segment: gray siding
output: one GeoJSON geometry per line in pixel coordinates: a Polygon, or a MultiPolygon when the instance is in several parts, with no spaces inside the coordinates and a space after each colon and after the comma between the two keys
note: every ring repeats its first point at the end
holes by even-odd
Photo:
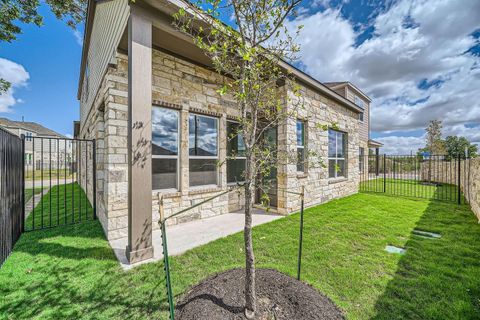
{"type": "MultiPolygon", "coordinates": [[[[369,135],[369,112],[370,106],[369,102],[364,99],[360,96],[357,96],[364,101],[364,121],[360,122],[359,129],[359,135],[361,143],[362,144],[364,145],[368,143],[369,135]]],[[[356,95],[354,91],[347,86],[345,89],[346,89],[346,98],[351,101],[355,103],[355,97],[356,95]]]]}
{"type": "MultiPolygon", "coordinates": [[[[123,33],[127,25],[130,10],[129,9],[128,0],[113,0],[111,1],[100,2],[96,5],[96,9],[91,34],[89,50],[87,54],[88,78],[88,94],[82,99],[84,92],[80,96],[80,118],[82,128],[84,124],[99,88],[104,75],[110,62],[115,56],[117,48],[123,33]]],[[[82,86],[82,92],[86,86],[84,82],[82,86]]],[[[84,81],[86,80],[87,72],[84,76],[84,81]]]]}

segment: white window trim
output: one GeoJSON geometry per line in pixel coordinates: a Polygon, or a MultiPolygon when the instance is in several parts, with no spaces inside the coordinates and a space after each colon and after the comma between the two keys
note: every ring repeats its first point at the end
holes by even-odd
{"type": "MultiPolygon", "coordinates": [[[[175,109],[169,108],[159,105],[152,105],[152,108],[161,108],[171,110],[177,112],[177,155],[153,155],[153,152],[150,158],[155,159],[176,159],[176,182],[177,188],[172,188],[154,189],[152,186],[152,192],[161,192],[163,193],[175,191],[180,191],[180,177],[179,173],[180,167],[180,143],[181,139],[180,120],[181,115],[179,111],[175,109]]],[[[153,170],[152,173],[153,176],[153,170]]],[[[152,132],[153,134],[153,129],[152,132]]]]}
{"type": "MultiPolygon", "coordinates": [[[[330,160],[335,160],[335,167],[339,166],[338,165],[338,160],[343,160],[345,165],[344,170],[344,175],[338,175],[338,174],[337,170],[334,170],[335,175],[334,177],[330,177],[330,173],[328,172],[329,179],[332,179],[347,178],[348,174],[348,170],[347,166],[348,166],[346,159],[348,158],[346,156],[342,157],[330,157],[329,155],[328,159],[330,163],[330,160]]],[[[328,129],[335,132],[335,154],[337,154],[338,146],[338,133],[339,133],[343,134],[345,139],[347,139],[345,145],[344,155],[347,155],[348,149],[348,137],[347,133],[342,131],[332,129],[328,129]]]]}
{"type": "MultiPolygon", "coordinates": [[[[227,155],[227,165],[228,167],[228,160],[245,160],[245,166],[246,164],[246,156],[235,156],[235,158],[233,159],[229,159],[229,157],[231,156],[227,155]]],[[[243,181],[229,182],[227,181],[227,185],[235,185],[239,183],[245,182],[245,180],[241,180],[243,181]]],[[[239,124],[239,122],[231,120],[227,120],[227,134],[228,136],[228,123],[234,123],[239,124]]],[[[227,136],[227,151],[228,149],[228,141],[229,137],[227,136]]],[[[227,167],[227,172],[228,172],[228,168],[227,167]]],[[[228,176],[227,179],[228,180],[228,176]]]]}
{"type": "MultiPolygon", "coordinates": [[[[190,149],[190,141],[189,137],[190,135],[189,131],[190,131],[188,127],[188,162],[190,168],[190,160],[194,160],[198,159],[199,160],[204,159],[217,160],[218,162],[219,156],[219,137],[220,131],[219,122],[219,118],[217,117],[206,115],[199,113],[193,113],[193,112],[188,114],[188,121],[191,115],[199,116],[214,119],[216,122],[216,128],[217,132],[216,139],[216,143],[217,151],[216,149],[217,156],[202,156],[190,155],[189,151],[190,149]]],[[[189,188],[191,189],[209,187],[214,187],[212,186],[218,187],[220,183],[219,171],[217,165],[216,170],[216,184],[207,184],[203,185],[191,186],[189,180],[189,188]]],[[[190,169],[189,173],[190,176],[190,169]]],[[[190,123],[190,121],[187,122],[190,123]]]]}
{"type": "Polygon", "coordinates": [[[298,169],[298,162],[299,160],[297,158],[297,173],[305,173],[307,168],[306,169],[305,156],[306,134],[306,121],[302,119],[297,119],[297,122],[302,122],[303,124],[303,145],[299,145],[297,139],[297,146],[296,144],[297,152],[297,156],[298,154],[298,149],[302,149],[304,150],[303,155],[303,160],[302,158],[303,164],[304,171],[299,170],[298,169]]]}

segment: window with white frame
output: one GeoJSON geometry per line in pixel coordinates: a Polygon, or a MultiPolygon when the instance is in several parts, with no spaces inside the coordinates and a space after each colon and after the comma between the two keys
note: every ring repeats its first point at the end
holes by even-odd
{"type": "Polygon", "coordinates": [[[189,174],[190,186],[213,185],[217,185],[218,139],[218,118],[194,114],[189,114],[189,174]]]}
{"type": "Polygon", "coordinates": [[[296,137],[297,143],[296,141],[297,149],[297,171],[300,172],[305,172],[305,122],[301,120],[297,120],[296,127],[296,137]]]}
{"type": "Polygon", "coordinates": [[[358,117],[359,121],[363,122],[364,120],[364,112],[360,112],[362,113],[359,113],[358,117]]]}
{"type": "Polygon", "coordinates": [[[152,190],[167,189],[178,189],[178,182],[179,128],[179,111],[155,106],[152,109],[152,190]]]}
{"type": "Polygon", "coordinates": [[[328,160],[329,178],[346,177],[346,170],[347,148],[347,134],[343,132],[332,129],[329,129],[328,136],[328,160]]]}
{"type": "Polygon", "coordinates": [[[245,145],[244,140],[242,134],[238,132],[239,123],[228,121],[227,126],[227,183],[243,182],[245,179],[244,173],[246,168],[245,145]]]}

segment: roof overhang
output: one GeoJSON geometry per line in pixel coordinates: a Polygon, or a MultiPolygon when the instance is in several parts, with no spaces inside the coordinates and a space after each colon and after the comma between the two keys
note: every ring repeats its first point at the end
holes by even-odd
{"type": "MultiPolygon", "coordinates": [[[[298,81],[356,113],[363,113],[363,109],[344,97],[334,91],[333,90],[294,66],[284,61],[279,61],[280,66],[290,73],[293,74],[298,81]]],[[[191,10],[191,4],[181,0],[145,0],[141,2],[130,3],[131,6],[145,7],[147,6],[157,10],[170,18],[173,13],[177,12],[179,8],[183,8],[187,10],[191,10]]],[[[81,89],[81,84],[85,70],[86,59],[88,52],[95,11],[96,0],[89,0],[87,12],[87,18],[85,27],[84,42],[82,53],[81,67],[77,97],[79,100],[81,89]]],[[[154,26],[163,30],[179,38],[192,44],[193,42],[191,38],[174,29],[171,24],[164,21],[158,21],[161,19],[155,19],[155,13],[149,10],[142,10],[151,17],[154,22],[154,26]]],[[[199,20],[199,24],[204,24],[212,18],[205,14],[199,20]]],[[[202,65],[206,63],[200,61],[202,65]]],[[[369,101],[371,100],[367,97],[369,101]]]]}
{"type": "Polygon", "coordinates": [[[80,100],[81,91],[83,78],[84,76],[86,61],[87,58],[93,24],[96,4],[97,0],[88,0],[86,21],[84,29],[83,42],[80,68],[78,85],[77,92],[77,99],[80,100]]]}
{"type": "Polygon", "coordinates": [[[376,141],[372,139],[369,139],[368,142],[368,146],[374,148],[378,148],[383,147],[383,143],[376,141]]]}
{"type": "Polygon", "coordinates": [[[352,89],[355,93],[359,95],[363,98],[369,102],[371,102],[371,98],[369,97],[362,91],[356,86],[352,83],[348,81],[346,81],[336,85],[332,86],[328,86],[333,90],[334,90],[345,87],[346,86],[350,89],[352,89]]]}

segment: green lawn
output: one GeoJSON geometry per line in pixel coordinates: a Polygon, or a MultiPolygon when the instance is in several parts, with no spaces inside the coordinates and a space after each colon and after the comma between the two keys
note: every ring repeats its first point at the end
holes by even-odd
{"type": "Polygon", "coordinates": [[[25,225],[26,230],[36,229],[44,227],[48,227],[76,223],[85,220],[92,219],[93,215],[93,209],[82,188],[76,183],[70,183],[70,184],[54,186],[41,199],[40,203],[36,203],[33,212],[28,215],[25,225]]]}
{"type": "MultiPolygon", "coordinates": [[[[375,194],[358,194],[306,210],[302,278],[327,295],[344,310],[349,319],[480,319],[480,226],[468,207],[445,202],[391,197],[375,194]],[[414,228],[441,233],[443,238],[437,240],[425,239],[411,234],[414,228]],[[384,252],[386,243],[408,248],[404,256],[384,252]]],[[[163,266],[161,262],[142,265],[125,273],[120,269],[97,221],[91,221],[80,224],[23,234],[13,252],[0,271],[0,319],[50,319],[71,318],[94,319],[167,319],[163,266]]],[[[195,249],[172,259],[173,290],[177,298],[190,286],[211,274],[243,264],[242,234],[236,234],[195,249]]],[[[254,228],[254,242],[258,267],[272,267],[292,275],[296,273],[299,215],[295,215],[254,228]]]]}

